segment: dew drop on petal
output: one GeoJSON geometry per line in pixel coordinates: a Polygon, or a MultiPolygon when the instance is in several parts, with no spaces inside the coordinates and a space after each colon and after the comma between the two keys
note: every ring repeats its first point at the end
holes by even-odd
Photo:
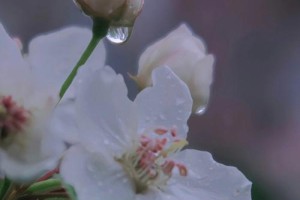
{"type": "Polygon", "coordinates": [[[179,98],[177,98],[176,101],[176,105],[178,106],[184,103],[185,103],[185,99],[179,98]]]}
{"type": "Polygon", "coordinates": [[[109,145],[111,143],[106,139],[103,141],[105,145],[109,145]]]}
{"type": "Polygon", "coordinates": [[[181,121],[183,119],[180,117],[176,117],[176,120],[181,121]]]}
{"type": "Polygon", "coordinates": [[[195,113],[196,115],[200,115],[204,114],[207,108],[206,104],[205,106],[201,106],[196,109],[195,113]]]}
{"type": "Polygon", "coordinates": [[[97,185],[100,187],[104,186],[103,185],[103,183],[104,182],[101,181],[97,182],[97,185]]]}
{"type": "Polygon", "coordinates": [[[127,41],[129,38],[132,32],[133,27],[123,27],[111,26],[108,30],[108,32],[106,36],[107,39],[114,44],[121,44],[127,41]]]}
{"type": "Polygon", "coordinates": [[[159,117],[161,120],[166,120],[166,117],[162,114],[160,114],[159,117]]]}
{"type": "Polygon", "coordinates": [[[96,171],[94,166],[92,164],[88,164],[87,167],[88,171],[92,172],[92,173],[96,171]]]}

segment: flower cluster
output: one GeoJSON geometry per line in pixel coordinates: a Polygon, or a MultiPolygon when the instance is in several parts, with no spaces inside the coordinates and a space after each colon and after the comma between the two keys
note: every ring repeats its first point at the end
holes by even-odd
{"type": "MultiPolygon", "coordinates": [[[[228,199],[241,200],[250,200],[251,183],[235,167],[225,166],[214,161],[210,153],[186,148],[188,129],[187,122],[193,112],[202,113],[208,102],[212,78],[214,57],[206,54],[205,48],[201,40],[193,34],[186,25],[182,25],[167,36],[147,48],[140,58],[137,76],[130,75],[141,89],[133,101],[127,97],[127,88],[122,75],[117,74],[111,67],[105,65],[105,49],[102,43],[98,45],[91,56],[79,70],[63,98],[59,97],[60,88],[72,70],[92,34],[89,30],[81,28],[69,28],[53,33],[37,37],[30,43],[28,53],[22,54],[15,40],[11,39],[1,24],[0,32],[0,172],[14,183],[10,189],[0,190],[0,199],[3,191],[6,199],[39,199],[39,195],[49,195],[43,197],[75,197],[79,200],[112,200],[117,199],[130,200],[157,199],[155,200],[180,199],[195,200],[199,199],[214,200],[228,199]],[[35,183],[42,186],[54,174],[59,172],[59,187],[49,187],[45,192],[45,187],[41,190],[35,183]],[[70,187],[75,191],[71,196],[70,187]]],[[[131,26],[144,2],[135,0],[111,1],[75,0],[86,14],[131,26]]]]}

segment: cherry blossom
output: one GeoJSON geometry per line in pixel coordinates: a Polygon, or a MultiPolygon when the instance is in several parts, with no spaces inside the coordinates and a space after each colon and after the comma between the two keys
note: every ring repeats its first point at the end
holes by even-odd
{"type": "Polygon", "coordinates": [[[250,200],[251,183],[234,167],[225,166],[214,161],[209,153],[191,149],[182,150],[187,144],[186,138],[188,130],[187,121],[192,111],[192,99],[188,87],[167,67],[161,67],[153,70],[153,86],[145,89],[140,92],[133,102],[127,98],[127,89],[122,76],[115,73],[111,68],[107,67],[96,69],[86,67],[80,70],[77,97],[74,108],[76,110],[77,122],[80,134],[80,142],[69,149],[63,158],[60,170],[62,177],[66,183],[73,186],[79,200],[97,200],[104,199],[108,200],[121,199],[125,200],[142,199],[153,199],[157,200],[172,199],[190,199],[222,200],[226,199],[235,200],[250,200]]]}
{"type": "MultiPolygon", "coordinates": [[[[62,83],[75,64],[78,58],[82,53],[91,35],[89,30],[78,28],[69,28],[53,33],[36,37],[30,42],[28,54],[22,54],[18,45],[6,32],[0,23],[0,57],[1,61],[0,66],[0,171],[11,180],[18,182],[24,182],[31,181],[37,178],[47,171],[55,168],[65,148],[63,141],[54,135],[50,129],[51,118],[53,110],[58,102],[58,93],[62,83]]],[[[103,44],[96,50],[98,53],[105,54],[103,44]]],[[[89,62],[92,67],[96,58],[95,56],[89,62]]],[[[98,55],[97,62],[103,63],[98,55]]]]}

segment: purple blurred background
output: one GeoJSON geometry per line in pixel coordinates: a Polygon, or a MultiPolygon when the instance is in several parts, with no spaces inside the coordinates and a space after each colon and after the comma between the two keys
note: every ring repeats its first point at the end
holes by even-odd
{"type": "MultiPolygon", "coordinates": [[[[163,36],[183,22],[188,23],[195,33],[205,40],[209,53],[214,54],[216,58],[215,71],[215,79],[212,91],[211,101],[207,112],[201,116],[193,116],[190,122],[190,147],[210,151],[218,161],[231,165],[235,165],[246,174],[248,178],[257,182],[272,195],[270,199],[287,200],[293,200],[300,199],[300,74],[300,0],[146,0],[144,9],[136,24],[134,32],[129,42],[121,46],[116,46],[106,43],[108,48],[108,63],[116,69],[119,73],[136,72],[139,55],[148,45],[163,36]]],[[[46,1],[34,0],[27,1],[13,0],[0,0],[0,20],[11,34],[19,37],[26,43],[36,35],[70,25],[77,25],[91,27],[91,22],[88,18],[83,16],[70,0],[65,1],[59,0],[46,1]]],[[[129,86],[135,89],[133,83],[127,79],[129,86]]],[[[131,98],[136,93],[130,92],[131,98]]]]}

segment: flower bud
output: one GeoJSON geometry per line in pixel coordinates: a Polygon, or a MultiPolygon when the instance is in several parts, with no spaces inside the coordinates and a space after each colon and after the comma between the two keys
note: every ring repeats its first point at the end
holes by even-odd
{"type": "Polygon", "coordinates": [[[100,18],[108,21],[111,22],[111,25],[116,26],[133,26],[134,22],[136,18],[139,14],[143,6],[144,0],[74,0],[75,3],[81,8],[84,13],[94,18],[100,18]]]}
{"type": "Polygon", "coordinates": [[[211,55],[207,55],[205,47],[202,41],[198,37],[194,36],[190,29],[185,25],[183,24],[164,38],[158,41],[146,49],[141,56],[139,62],[139,67],[137,76],[133,77],[141,89],[142,88],[152,85],[151,74],[154,69],[161,66],[167,66],[171,68],[177,76],[186,83],[190,90],[193,100],[193,112],[202,114],[208,102],[210,94],[210,88],[213,78],[213,69],[214,57],[211,55]]]}

